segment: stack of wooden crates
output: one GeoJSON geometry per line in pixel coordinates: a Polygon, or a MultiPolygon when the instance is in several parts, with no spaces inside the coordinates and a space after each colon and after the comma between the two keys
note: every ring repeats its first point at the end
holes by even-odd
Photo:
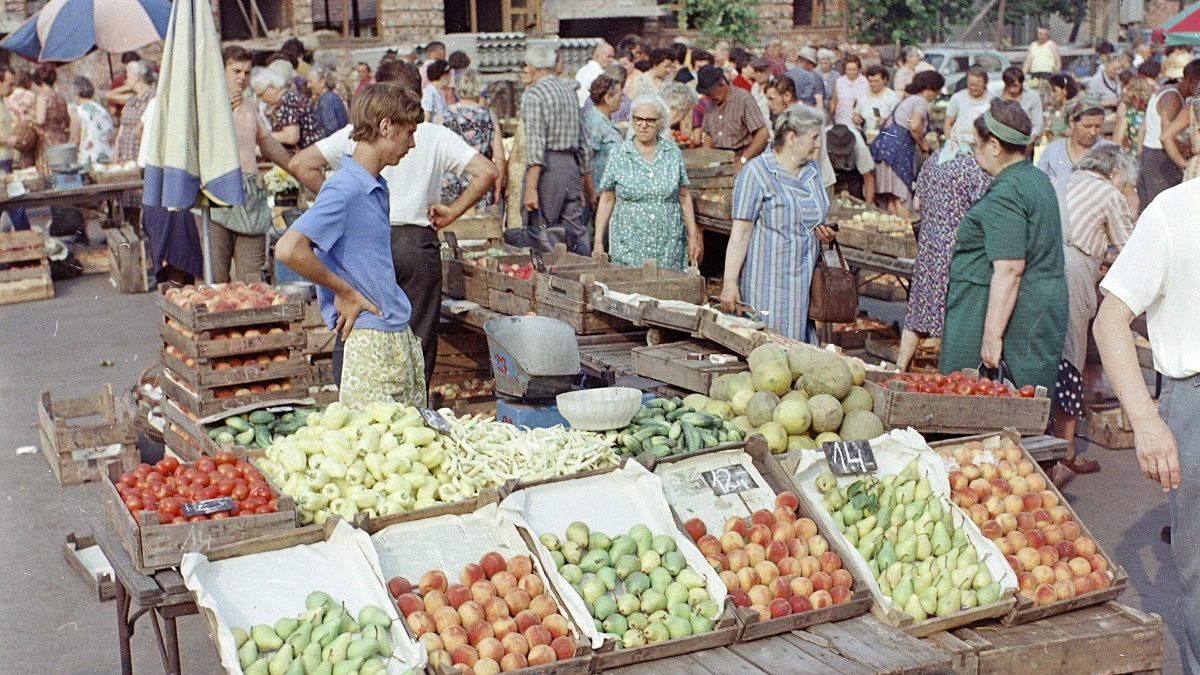
{"type": "Polygon", "coordinates": [[[54,298],[54,291],[44,238],[40,233],[31,231],[0,232],[0,305],[54,298]]]}
{"type": "Polygon", "coordinates": [[[164,367],[161,382],[164,397],[162,409],[168,423],[164,435],[169,439],[183,439],[191,448],[171,448],[187,453],[201,449],[200,439],[204,431],[200,420],[276,401],[294,401],[307,398],[312,369],[304,353],[306,335],[302,325],[304,305],[298,300],[268,307],[212,313],[201,308],[184,308],[159,295],[156,299],[164,316],[159,328],[163,346],[160,357],[164,367]]]}
{"type": "Polygon", "coordinates": [[[701,224],[710,227],[729,228],[731,219],[732,191],[734,180],[733,159],[734,155],[731,151],[708,148],[689,148],[683,150],[685,167],[689,180],[689,190],[693,195],[696,215],[701,224]]]}
{"type": "Polygon", "coordinates": [[[313,396],[315,402],[319,404],[327,404],[337,400],[332,360],[335,343],[335,333],[327,328],[321,316],[318,302],[313,298],[305,304],[303,321],[301,326],[305,334],[304,354],[310,365],[309,391],[313,396]]]}

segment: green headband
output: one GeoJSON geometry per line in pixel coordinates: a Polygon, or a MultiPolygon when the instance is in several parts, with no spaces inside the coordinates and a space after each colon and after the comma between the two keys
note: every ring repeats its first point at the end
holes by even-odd
{"type": "Polygon", "coordinates": [[[986,127],[992,135],[1001,140],[1014,145],[1026,146],[1030,144],[1032,140],[1031,136],[1004,124],[994,118],[990,111],[986,111],[983,115],[986,127]]]}

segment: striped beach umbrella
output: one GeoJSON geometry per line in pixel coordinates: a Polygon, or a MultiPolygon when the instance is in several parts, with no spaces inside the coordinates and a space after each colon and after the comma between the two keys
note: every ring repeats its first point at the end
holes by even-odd
{"type": "Polygon", "coordinates": [[[161,40],[166,33],[172,6],[169,0],[49,0],[44,7],[26,21],[0,43],[0,47],[35,61],[67,62],[77,60],[97,48],[110,53],[119,53],[137,49],[161,40]]]}
{"type": "Polygon", "coordinates": [[[1166,41],[1168,45],[1195,45],[1200,44],[1200,2],[1193,2],[1161,26],[1166,35],[1166,41]]]}

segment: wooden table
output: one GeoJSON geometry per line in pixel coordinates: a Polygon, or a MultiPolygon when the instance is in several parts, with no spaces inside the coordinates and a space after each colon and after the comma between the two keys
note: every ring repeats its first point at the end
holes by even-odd
{"type": "Polygon", "coordinates": [[[199,613],[191,595],[177,569],[166,569],[149,576],[138,571],[109,524],[99,519],[92,522],[93,537],[113,569],[115,580],[115,602],[117,614],[117,632],[122,675],[132,675],[131,639],[138,619],[145,614],[149,614],[165,672],[171,675],[180,675],[181,669],[176,618],[199,613]],[[161,617],[163,626],[158,623],[161,617]]]}
{"type": "Polygon", "coordinates": [[[73,206],[82,203],[97,201],[109,201],[115,204],[114,214],[119,222],[124,221],[124,208],[121,198],[125,192],[142,189],[143,181],[139,179],[112,183],[97,183],[74,188],[41,191],[28,193],[19,197],[0,200],[0,208],[9,209],[21,207],[26,209],[53,206],[73,206]]]}

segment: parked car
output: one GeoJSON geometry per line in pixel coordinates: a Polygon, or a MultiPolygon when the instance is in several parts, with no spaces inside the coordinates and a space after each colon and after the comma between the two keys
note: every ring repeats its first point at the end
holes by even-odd
{"type": "Polygon", "coordinates": [[[959,86],[969,67],[976,65],[982,66],[989,76],[988,90],[997,95],[1003,90],[1002,72],[1011,65],[1009,59],[997,50],[967,46],[935,45],[923,49],[926,61],[932,65],[946,79],[942,94],[947,97],[966,85],[959,86]]]}

